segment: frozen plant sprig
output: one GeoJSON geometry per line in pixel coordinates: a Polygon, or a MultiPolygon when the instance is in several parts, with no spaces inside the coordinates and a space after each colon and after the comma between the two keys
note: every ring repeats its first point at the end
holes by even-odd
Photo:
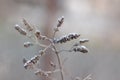
{"type": "Polygon", "coordinates": [[[65,35],[61,37],[58,39],[54,39],[54,42],[55,44],[60,43],[66,43],[66,42],[71,40],[76,39],[80,36],[80,34],[74,33],[70,33],[67,35],[65,35]]]}
{"type": "Polygon", "coordinates": [[[35,45],[33,43],[29,42],[25,42],[24,45],[24,47],[28,48],[29,47],[35,45]]]}
{"type": "Polygon", "coordinates": [[[28,25],[28,23],[23,17],[23,22],[25,26],[26,30],[30,31],[34,30],[33,29],[32,25],[31,27],[29,23],[28,25]]]}
{"type": "Polygon", "coordinates": [[[64,16],[63,16],[57,20],[57,25],[54,29],[53,38],[55,37],[56,32],[60,31],[59,30],[59,26],[60,28],[64,21],[64,16]]]}
{"type": "Polygon", "coordinates": [[[61,76],[61,80],[64,80],[63,70],[62,67],[63,65],[61,63],[61,59],[59,55],[61,55],[58,53],[61,53],[65,51],[66,52],[75,52],[88,53],[88,51],[87,47],[83,46],[82,44],[87,42],[90,40],[86,39],[81,39],[77,42],[72,45],[69,49],[70,50],[62,49],[64,50],[59,50],[56,48],[56,44],[57,45],[61,44],[66,43],[72,40],[77,39],[81,36],[79,33],[70,33],[67,35],[63,35],[62,37],[58,38],[55,37],[56,33],[60,30],[59,29],[62,25],[64,21],[64,17],[62,15],[62,17],[58,19],[56,27],[54,28],[53,37],[51,38],[48,37],[41,34],[41,33],[38,29],[33,26],[31,26],[24,18],[23,21],[24,27],[20,27],[19,25],[15,25],[15,28],[20,34],[25,36],[31,39],[32,41],[33,42],[28,42],[28,41],[24,43],[24,47],[27,48],[31,46],[31,47],[36,45],[39,46],[40,50],[39,49],[38,54],[33,57],[29,60],[28,60],[24,58],[23,61],[25,70],[26,69],[30,69],[34,70],[35,75],[39,75],[40,76],[49,78],[50,75],[56,73],[56,72],[60,72],[61,76]],[[50,61],[50,66],[54,68],[54,72],[53,70],[49,71],[45,71],[40,68],[37,68],[38,62],[40,62],[40,58],[45,54],[47,55],[47,53],[46,53],[48,49],[54,50],[53,51],[55,54],[57,58],[58,62],[58,64],[59,68],[56,67],[56,63],[55,65],[54,62],[50,61]],[[39,42],[43,40],[43,41],[47,41],[50,43],[47,45],[45,45],[43,44],[39,42]]]}
{"type": "Polygon", "coordinates": [[[26,30],[23,29],[23,28],[16,24],[15,27],[15,28],[20,34],[25,35],[27,34],[26,30]]]}
{"type": "MultiPolygon", "coordinates": [[[[35,55],[35,56],[31,58],[31,59],[26,61],[25,64],[23,61],[24,65],[24,68],[26,69],[30,68],[28,69],[33,69],[33,66],[35,66],[35,64],[39,61],[40,57],[40,55],[35,55]]],[[[25,60],[24,58],[23,60],[25,60]]]]}

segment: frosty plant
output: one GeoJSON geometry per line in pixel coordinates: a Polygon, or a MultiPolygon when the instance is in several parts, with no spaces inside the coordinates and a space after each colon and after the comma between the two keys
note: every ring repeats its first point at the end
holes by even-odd
{"type": "MultiPolygon", "coordinates": [[[[24,67],[24,68],[28,70],[32,69],[34,71],[35,75],[42,77],[49,78],[50,78],[51,75],[57,72],[60,72],[61,78],[61,80],[64,80],[63,70],[62,67],[61,58],[59,57],[60,53],[65,52],[71,52],[84,53],[88,53],[88,49],[84,46],[82,44],[87,42],[90,40],[86,39],[79,39],[79,41],[74,43],[74,45],[73,45],[68,49],[70,50],[58,50],[56,47],[56,45],[63,44],[75,39],[78,39],[80,36],[80,34],[76,33],[70,33],[66,35],[62,36],[59,38],[55,38],[56,33],[60,30],[59,29],[63,23],[64,21],[64,17],[62,17],[58,19],[56,27],[54,29],[52,38],[50,38],[41,34],[41,33],[37,28],[32,26],[24,19],[23,20],[24,27],[20,27],[19,25],[15,25],[15,29],[22,35],[31,39],[34,42],[26,42],[24,43],[24,47],[26,48],[36,45],[38,45],[40,49],[38,53],[29,60],[25,59],[25,58],[23,59],[24,67]],[[45,52],[49,49],[51,49],[56,56],[57,58],[58,64],[57,66],[59,67],[56,67],[56,64],[51,61],[50,62],[50,66],[54,68],[54,70],[46,71],[39,68],[37,68],[38,63],[39,65],[40,59],[41,57],[46,54],[47,56],[47,52],[45,52]],[[49,42],[49,45],[46,45],[39,42],[41,41],[43,41],[41,40],[49,42]]],[[[78,79],[79,78],[75,79],[78,80],[78,79]]]]}

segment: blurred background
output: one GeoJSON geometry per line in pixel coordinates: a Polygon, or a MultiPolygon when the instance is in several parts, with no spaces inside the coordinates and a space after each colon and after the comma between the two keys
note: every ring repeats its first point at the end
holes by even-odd
{"type": "MultiPolygon", "coordinates": [[[[50,37],[52,35],[53,31],[53,27],[55,27],[58,18],[62,16],[66,17],[65,18],[65,21],[61,28],[60,27],[60,31],[57,35],[58,37],[72,32],[76,32],[81,34],[81,38],[87,38],[91,41],[89,43],[85,44],[89,49],[89,53],[88,54],[76,53],[66,53],[61,55],[62,59],[67,58],[68,58],[64,65],[65,71],[64,70],[65,77],[66,79],[70,79],[70,77],[74,77],[73,78],[77,76],[81,78],[81,79],[88,75],[88,74],[92,74],[92,76],[93,80],[119,80],[120,78],[120,24],[120,0],[0,0],[0,80],[41,80],[37,77],[36,77],[32,71],[26,70],[24,69],[22,61],[23,57],[28,58],[28,59],[32,56],[36,54],[39,49],[37,47],[33,47],[26,49],[22,46],[24,42],[30,40],[22,36],[14,29],[14,25],[16,24],[23,25],[22,20],[22,18],[25,18],[30,24],[38,27],[42,33],[50,37]]],[[[69,48],[71,44],[73,44],[74,41],[70,42],[67,43],[69,44],[59,45],[63,48],[69,48]]],[[[46,66],[46,64],[43,65],[46,66]]]]}

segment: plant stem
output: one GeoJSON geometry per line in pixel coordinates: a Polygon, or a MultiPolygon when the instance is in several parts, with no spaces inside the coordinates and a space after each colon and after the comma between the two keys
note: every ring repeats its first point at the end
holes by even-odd
{"type": "Polygon", "coordinates": [[[67,50],[63,49],[59,51],[58,52],[58,53],[67,52],[72,52],[72,50],[67,50]]]}
{"type": "Polygon", "coordinates": [[[57,57],[60,70],[62,80],[64,80],[62,69],[62,67],[59,55],[57,52],[56,55],[57,57]]]}
{"type": "Polygon", "coordinates": [[[57,26],[55,31],[55,28],[54,31],[52,39],[53,38],[54,40],[56,33],[56,32],[60,31],[59,30],[57,26]]]}
{"type": "Polygon", "coordinates": [[[60,68],[61,80],[64,80],[64,78],[63,74],[61,61],[58,53],[55,46],[53,44],[53,47],[55,51],[56,56],[57,56],[59,68],[60,68]]]}

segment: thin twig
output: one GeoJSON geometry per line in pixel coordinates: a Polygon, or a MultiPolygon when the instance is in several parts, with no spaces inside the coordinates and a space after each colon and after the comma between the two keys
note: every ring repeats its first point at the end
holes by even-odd
{"type": "Polygon", "coordinates": [[[58,63],[60,68],[61,76],[62,80],[64,80],[63,74],[62,67],[59,55],[56,51],[57,60],[58,58],[58,63]]]}
{"type": "Polygon", "coordinates": [[[49,45],[45,48],[44,48],[43,52],[50,48],[51,46],[51,44],[49,45]]]}
{"type": "Polygon", "coordinates": [[[68,50],[62,49],[63,50],[59,50],[58,53],[67,52],[72,52],[72,50],[68,50]]]}
{"type": "Polygon", "coordinates": [[[53,44],[53,47],[55,51],[56,56],[57,56],[59,68],[60,68],[61,78],[61,80],[64,80],[64,78],[63,74],[61,61],[58,53],[55,46],[53,44]]]}
{"type": "Polygon", "coordinates": [[[53,37],[52,37],[54,40],[56,33],[57,31],[58,33],[58,28],[57,26],[55,31],[54,29],[53,37]]]}
{"type": "Polygon", "coordinates": [[[40,46],[41,47],[47,47],[47,45],[41,44],[39,43],[37,39],[33,36],[28,36],[27,34],[28,39],[29,37],[34,43],[35,41],[35,44],[40,46]]]}

